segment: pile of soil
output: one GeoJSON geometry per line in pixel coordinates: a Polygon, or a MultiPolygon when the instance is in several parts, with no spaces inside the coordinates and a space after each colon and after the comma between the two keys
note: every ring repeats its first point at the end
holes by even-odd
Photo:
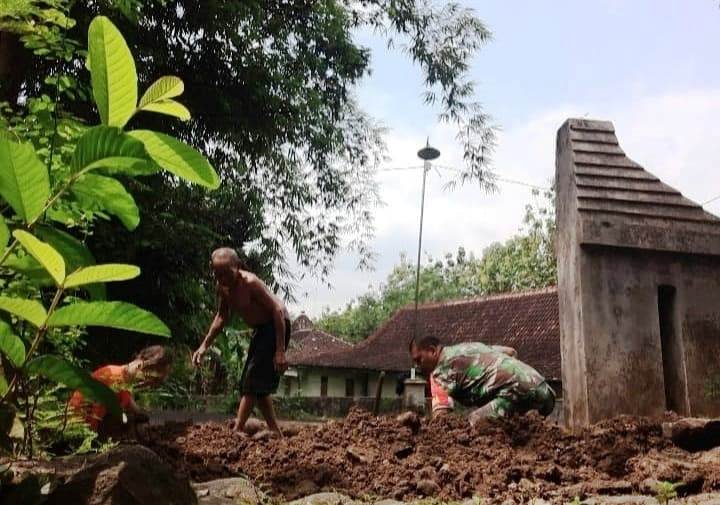
{"type": "Polygon", "coordinates": [[[292,499],[325,490],[339,491],[357,498],[392,498],[404,500],[427,496],[450,500],[477,496],[521,500],[537,497],[556,501],[596,494],[654,493],[658,481],[682,482],[679,489],[681,495],[720,490],[720,454],[717,450],[691,453],[677,447],[663,435],[660,422],[625,416],[601,423],[574,434],[531,414],[472,428],[461,417],[449,416],[429,421],[412,418],[375,417],[361,410],[353,410],[344,420],[304,427],[280,440],[261,433],[254,436],[233,432],[229,423],[182,424],[176,423],[150,427],[145,436],[147,445],[191,479],[201,481],[237,475],[247,475],[265,487],[270,494],[292,499]]]}

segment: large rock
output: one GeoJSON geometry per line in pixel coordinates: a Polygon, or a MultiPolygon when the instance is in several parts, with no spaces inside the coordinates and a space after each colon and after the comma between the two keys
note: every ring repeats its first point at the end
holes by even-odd
{"type": "Polygon", "coordinates": [[[667,438],[671,439],[675,445],[689,451],[698,451],[707,450],[720,445],[720,419],[692,418],[683,418],[677,421],[663,423],[662,426],[663,435],[667,438]]]}
{"type": "Polygon", "coordinates": [[[176,474],[172,467],[163,462],[154,452],[142,446],[132,445],[116,448],[104,454],[86,458],[84,467],[66,478],[49,496],[46,505],[193,505],[198,504],[196,495],[187,479],[176,474]]]}
{"type": "Polygon", "coordinates": [[[193,484],[193,487],[197,495],[199,505],[259,505],[263,503],[267,503],[268,499],[265,494],[254,486],[254,484],[247,479],[240,477],[234,477],[193,484]]]}

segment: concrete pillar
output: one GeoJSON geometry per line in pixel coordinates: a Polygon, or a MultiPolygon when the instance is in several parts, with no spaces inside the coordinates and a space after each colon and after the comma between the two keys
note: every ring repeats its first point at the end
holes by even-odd
{"type": "Polygon", "coordinates": [[[426,383],[424,379],[406,379],[404,383],[405,386],[403,400],[403,407],[406,409],[418,412],[425,413],[426,409],[425,393],[426,383]]]}

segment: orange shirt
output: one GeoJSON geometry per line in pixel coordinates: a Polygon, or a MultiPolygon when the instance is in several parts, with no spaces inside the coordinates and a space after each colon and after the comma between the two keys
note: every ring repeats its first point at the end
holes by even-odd
{"type": "MultiPolygon", "coordinates": [[[[92,375],[96,380],[117,391],[117,396],[121,409],[125,410],[129,405],[132,400],[132,396],[130,392],[123,388],[129,385],[129,379],[127,373],[127,367],[124,365],[106,365],[94,371],[92,375]]],[[[97,430],[100,423],[107,413],[106,407],[100,404],[90,402],[85,399],[83,394],[79,391],[75,391],[69,401],[69,406],[87,422],[93,430],[97,430]]]]}

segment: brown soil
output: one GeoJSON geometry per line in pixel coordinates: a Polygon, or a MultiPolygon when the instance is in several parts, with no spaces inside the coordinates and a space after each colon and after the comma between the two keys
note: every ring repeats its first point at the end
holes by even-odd
{"type": "Polygon", "coordinates": [[[662,437],[661,423],[639,418],[619,417],[574,434],[546,422],[533,414],[472,429],[465,420],[452,416],[420,423],[388,417],[377,418],[364,411],[354,410],[344,420],[303,428],[293,435],[278,439],[258,434],[253,437],[233,432],[230,424],[210,423],[193,425],[176,423],[150,427],[146,434],[148,446],[181,471],[198,481],[245,474],[265,486],[270,493],[290,499],[324,490],[335,490],[357,497],[386,497],[404,500],[424,496],[433,496],[446,500],[479,496],[501,501],[508,498],[525,501],[532,496],[558,501],[595,494],[653,493],[657,480],[684,481],[679,493],[688,494],[720,490],[720,451],[688,453],[662,437]]]}

